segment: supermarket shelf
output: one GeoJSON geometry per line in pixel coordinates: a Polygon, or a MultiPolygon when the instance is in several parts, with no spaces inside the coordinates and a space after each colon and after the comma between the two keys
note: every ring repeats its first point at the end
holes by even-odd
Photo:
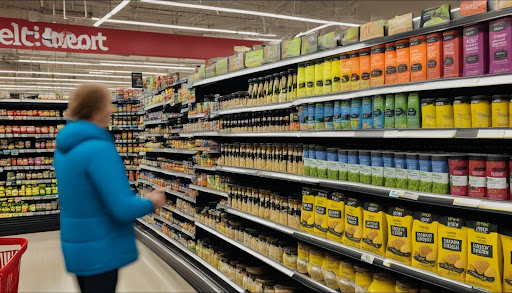
{"type": "Polygon", "coordinates": [[[18,200],[46,200],[57,199],[58,197],[58,195],[47,195],[43,196],[30,196],[12,197],[0,197],[0,201],[3,201],[11,199],[18,200]]]}
{"type": "Polygon", "coordinates": [[[54,231],[60,229],[60,217],[57,210],[52,214],[32,214],[32,216],[27,216],[3,218],[0,219],[0,236],[20,235],[21,234],[41,232],[48,231],[54,231]]]}
{"type": "Polygon", "coordinates": [[[163,205],[164,208],[170,211],[175,214],[179,215],[191,221],[195,221],[195,217],[187,214],[178,210],[174,209],[167,205],[163,205]]]}
{"type": "MultiPolygon", "coordinates": [[[[60,210],[54,210],[52,211],[46,211],[36,212],[16,213],[0,213],[0,219],[5,218],[23,217],[38,216],[45,215],[49,215],[60,214],[60,210]]],[[[0,222],[2,221],[1,219],[0,222]]]]}
{"type": "Polygon", "coordinates": [[[466,129],[375,129],[353,130],[321,131],[296,131],[274,132],[243,132],[239,133],[209,132],[180,133],[180,136],[189,138],[190,137],[289,137],[322,138],[347,138],[351,137],[358,138],[423,138],[432,139],[436,138],[443,139],[453,138],[462,139],[508,139],[512,138],[512,129],[498,128],[470,128],[466,129]]]}
{"type": "Polygon", "coordinates": [[[212,194],[215,194],[224,197],[228,198],[228,193],[218,190],[210,188],[192,184],[189,184],[189,188],[204,192],[212,194]]]}
{"type": "Polygon", "coordinates": [[[393,198],[435,205],[464,208],[479,211],[483,211],[508,215],[512,215],[512,202],[506,201],[496,201],[485,199],[471,198],[460,196],[436,194],[376,186],[353,182],[325,179],[300,175],[254,169],[223,166],[217,166],[215,170],[232,173],[267,178],[297,182],[316,185],[343,190],[369,194],[389,198],[393,198]]]}
{"type": "Polygon", "coordinates": [[[165,102],[161,102],[145,107],[144,110],[146,111],[160,107],[162,107],[167,103],[165,102]]]}
{"type": "Polygon", "coordinates": [[[134,126],[115,126],[111,125],[110,127],[109,125],[109,130],[112,131],[144,131],[144,127],[134,126]]]}
{"type": "Polygon", "coordinates": [[[139,143],[139,140],[137,139],[123,139],[119,140],[115,140],[115,143],[118,144],[134,143],[139,143]]]}
{"type": "Polygon", "coordinates": [[[298,273],[273,260],[266,256],[249,248],[243,244],[221,233],[216,230],[209,227],[199,222],[196,222],[196,227],[199,227],[206,231],[231,244],[264,262],[269,265],[275,269],[308,287],[316,291],[321,292],[338,292],[335,290],[333,290],[322,284],[317,282],[310,278],[302,275],[297,277],[298,273]]]}
{"type": "Polygon", "coordinates": [[[142,133],[140,134],[139,135],[139,136],[144,137],[163,137],[165,134],[160,133],[160,134],[143,133],[142,133]]]}
{"type": "Polygon", "coordinates": [[[123,152],[118,154],[121,156],[124,157],[136,157],[139,155],[136,153],[127,153],[123,152]]]}
{"type": "Polygon", "coordinates": [[[63,117],[49,117],[29,116],[0,116],[0,120],[19,121],[64,121],[67,120],[63,117]]]}
{"type": "Polygon", "coordinates": [[[143,125],[155,125],[164,124],[168,122],[167,120],[155,120],[151,121],[145,121],[144,120],[143,125]]]}
{"type": "MultiPolygon", "coordinates": [[[[200,264],[206,269],[217,277],[219,278],[231,287],[229,292],[238,292],[243,293],[248,292],[244,288],[240,286],[231,280],[225,275],[218,270],[207,262],[199,257],[199,256],[182,245],[177,241],[166,235],[152,225],[141,219],[137,219],[138,222],[145,226],[153,231],[172,245],[181,251],[200,264]]],[[[189,266],[188,261],[185,265],[189,266]]]]}
{"type": "Polygon", "coordinates": [[[49,100],[31,99],[0,99],[0,103],[16,103],[35,104],[67,104],[68,102],[68,100],[49,100]]]}
{"type": "Polygon", "coordinates": [[[197,113],[199,114],[189,115],[188,114],[188,119],[192,119],[203,118],[206,116],[204,113],[197,113]]]}
{"type": "Polygon", "coordinates": [[[52,165],[42,165],[38,166],[12,166],[0,167],[0,173],[3,169],[4,171],[21,170],[46,170],[44,169],[54,170],[54,166],[52,165]]]}
{"type": "Polygon", "coordinates": [[[395,272],[447,288],[459,292],[485,292],[485,291],[467,284],[442,277],[436,274],[409,266],[400,263],[377,255],[336,242],[275,223],[269,220],[258,217],[252,215],[229,207],[225,205],[220,204],[217,206],[226,212],[289,235],[297,239],[350,257],[391,270],[395,272]]]}
{"type": "Polygon", "coordinates": [[[192,238],[193,239],[195,239],[195,234],[192,233],[183,229],[179,226],[171,221],[165,219],[157,215],[153,214],[152,216],[153,218],[158,220],[167,224],[171,227],[177,231],[181,232],[186,235],[192,238]]]}
{"type": "Polygon", "coordinates": [[[31,153],[51,153],[55,152],[55,149],[12,149],[8,150],[4,150],[3,153],[5,155],[10,155],[8,154],[14,155],[18,154],[31,153]]]}
{"type": "Polygon", "coordinates": [[[150,152],[157,153],[170,153],[189,154],[195,154],[197,151],[194,150],[182,149],[166,148],[163,148],[159,149],[155,149],[147,150],[146,153],[152,153],[150,152]]]}
{"type": "Polygon", "coordinates": [[[113,103],[124,104],[136,104],[140,102],[140,100],[139,98],[127,99],[116,99],[118,98],[112,100],[113,103]]]}
{"type": "Polygon", "coordinates": [[[380,44],[383,44],[419,35],[423,35],[434,32],[443,31],[448,29],[467,25],[498,18],[505,16],[509,16],[512,12],[511,8],[504,9],[478,14],[454,20],[441,24],[423,28],[417,29],[411,31],[375,39],[335,48],[333,49],[300,56],[279,61],[252,68],[247,68],[209,78],[202,79],[190,85],[195,87],[205,85],[232,78],[246,75],[259,73],[268,70],[312,60],[318,59],[356,50],[380,44]]]}
{"type": "Polygon", "coordinates": [[[0,138],[54,138],[58,135],[56,134],[21,134],[19,133],[15,134],[9,133],[11,134],[0,134],[0,138]]]}
{"type": "Polygon", "coordinates": [[[16,180],[8,180],[4,182],[0,182],[0,186],[11,186],[24,185],[43,184],[50,184],[58,182],[55,180],[57,179],[40,179],[22,180],[18,180],[14,179],[16,180]]]}
{"type": "Polygon", "coordinates": [[[202,166],[198,165],[194,165],[194,169],[199,170],[211,171],[215,171],[217,170],[215,166],[211,167],[202,166]]]}
{"type": "MultiPolygon", "coordinates": [[[[174,195],[192,203],[196,203],[196,199],[188,196],[185,193],[177,191],[167,188],[166,191],[166,193],[174,195]]],[[[157,185],[149,181],[141,179],[139,179],[138,182],[141,183],[152,186],[154,188],[164,188],[164,187],[157,185]]]]}
{"type": "Polygon", "coordinates": [[[115,117],[126,116],[140,116],[145,114],[145,111],[140,111],[136,112],[128,112],[118,113],[114,113],[111,115],[115,117]]]}
{"type": "Polygon", "coordinates": [[[139,167],[142,169],[161,173],[177,177],[179,177],[191,179],[195,177],[195,175],[181,172],[178,172],[167,170],[160,168],[153,167],[145,165],[140,165],[139,167]]]}

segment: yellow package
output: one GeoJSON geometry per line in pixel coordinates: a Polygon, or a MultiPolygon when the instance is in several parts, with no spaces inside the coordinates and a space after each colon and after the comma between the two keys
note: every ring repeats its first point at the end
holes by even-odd
{"type": "Polygon", "coordinates": [[[512,230],[507,230],[509,231],[505,231],[500,235],[503,248],[503,258],[504,262],[503,273],[503,292],[512,292],[512,235],[512,230]]]}
{"type": "Polygon", "coordinates": [[[337,254],[326,253],[326,254],[323,267],[324,269],[324,279],[326,286],[334,290],[338,290],[340,286],[339,283],[339,272],[340,258],[337,254]]]}
{"type": "Polygon", "coordinates": [[[456,217],[439,217],[438,236],[438,269],[437,273],[441,276],[463,282],[465,282],[467,258],[467,228],[464,219],[456,217]]]}
{"type": "Polygon", "coordinates": [[[328,221],[327,210],[327,203],[328,199],[327,198],[328,192],[324,190],[318,190],[318,191],[315,197],[315,213],[314,220],[315,218],[314,230],[314,234],[323,237],[327,236],[328,221]]]}
{"type": "Polygon", "coordinates": [[[315,202],[315,190],[308,188],[303,188],[302,193],[301,221],[301,230],[308,233],[313,233],[314,224],[315,218],[314,214],[315,202]]]}
{"type": "Polygon", "coordinates": [[[364,220],[363,231],[363,237],[361,245],[362,249],[385,257],[386,250],[387,236],[387,230],[386,215],[381,204],[371,202],[367,202],[364,204],[363,215],[364,220]]]}
{"type": "Polygon", "coordinates": [[[328,197],[328,208],[327,212],[328,218],[328,222],[327,239],[333,240],[341,243],[341,237],[343,233],[344,229],[344,222],[342,217],[344,213],[344,209],[343,194],[336,192],[332,192],[328,197]]]}
{"type": "Polygon", "coordinates": [[[323,267],[325,260],[325,255],[324,251],[314,248],[310,248],[309,250],[308,269],[308,273],[311,278],[312,279],[320,283],[324,284],[324,267],[323,267]]]}
{"type": "Polygon", "coordinates": [[[361,247],[362,228],[363,218],[362,202],[354,198],[345,198],[345,229],[342,240],[343,244],[359,248],[361,247]]]}
{"type": "Polygon", "coordinates": [[[386,257],[403,263],[411,266],[412,229],[412,225],[413,219],[411,211],[400,207],[393,207],[388,210],[387,216],[388,234],[388,240],[386,253],[386,257]]]}
{"type": "Polygon", "coordinates": [[[502,292],[502,277],[503,262],[501,240],[497,230],[497,225],[486,222],[474,221],[468,221],[468,264],[466,278],[466,283],[493,292],[502,292]]]}
{"type": "Polygon", "coordinates": [[[426,270],[435,273],[437,272],[437,246],[438,223],[437,219],[433,213],[425,212],[415,212],[413,216],[413,226],[412,231],[413,237],[412,252],[413,250],[412,266],[426,270]]]}

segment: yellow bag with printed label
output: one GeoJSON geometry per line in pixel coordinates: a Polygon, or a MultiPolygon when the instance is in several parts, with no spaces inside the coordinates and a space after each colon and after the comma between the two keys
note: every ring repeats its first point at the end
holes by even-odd
{"type": "Polygon", "coordinates": [[[387,217],[388,233],[388,240],[386,252],[386,257],[411,266],[412,229],[412,222],[413,220],[411,211],[400,207],[393,207],[388,209],[387,217]]]}
{"type": "Polygon", "coordinates": [[[303,188],[302,193],[301,219],[301,230],[308,233],[313,233],[315,221],[315,195],[317,191],[313,189],[307,188],[303,188]]]}
{"type": "Polygon", "coordinates": [[[327,210],[328,218],[328,222],[327,239],[333,240],[341,243],[341,237],[343,233],[344,229],[344,221],[343,217],[344,213],[344,208],[343,195],[338,192],[332,192],[328,197],[328,205],[327,210]]]}
{"type": "Polygon", "coordinates": [[[413,238],[413,249],[412,266],[436,273],[437,271],[437,256],[438,244],[437,246],[438,224],[437,218],[432,212],[415,212],[413,216],[413,226],[412,230],[413,238]]]}
{"type": "Polygon", "coordinates": [[[465,220],[458,217],[450,217],[444,216],[439,218],[438,235],[438,269],[437,273],[441,276],[463,282],[465,282],[467,261],[467,228],[465,225],[465,220]]]}
{"type": "Polygon", "coordinates": [[[345,198],[345,229],[342,240],[343,244],[358,248],[362,247],[361,246],[362,230],[363,219],[362,202],[354,198],[345,198]]]}
{"type": "Polygon", "coordinates": [[[503,292],[512,292],[512,229],[507,231],[503,231],[501,235],[500,235],[502,243],[503,249],[503,258],[504,262],[503,271],[503,292]]]}
{"type": "Polygon", "coordinates": [[[386,214],[381,204],[372,202],[367,202],[364,204],[363,213],[364,222],[363,227],[363,237],[361,247],[364,250],[383,256],[385,256],[386,252],[387,236],[387,227],[386,214]]]}

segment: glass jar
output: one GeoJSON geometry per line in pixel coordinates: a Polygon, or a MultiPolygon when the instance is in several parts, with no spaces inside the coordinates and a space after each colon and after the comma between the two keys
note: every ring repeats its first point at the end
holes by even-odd
{"type": "Polygon", "coordinates": [[[222,273],[227,276],[229,275],[229,260],[225,257],[221,257],[221,259],[219,261],[218,270],[222,273]]]}
{"type": "Polygon", "coordinates": [[[310,248],[309,250],[308,267],[308,272],[311,278],[314,280],[323,284],[324,282],[324,271],[322,266],[324,262],[325,256],[323,251],[315,249],[316,248],[310,248]]]}
{"type": "Polygon", "coordinates": [[[266,251],[268,251],[267,237],[263,234],[260,234],[258,237],[258,247],[257,251],[262,254],[266,254],[266,251]]]}
{"type": "Polygon", "coordinates": [[[283,263],[283,256],[284,248],[281,246],[280,246],[278,238],[274,237],[271,237],[270,242],[270,258],[274,260],[279,263],[283,263]]]}
{"type": "Polygon", "coordinates": [[[266,191],[265,193],[264,204],[264,218],[266,219],[270,219],[270,196],[271,192],[270,191],[266,191]]]}
{"type": "Polygon", "coordinates": [[[329,253],[327,253],[325,258],[324,267],[324,277],[326,286],[330,288],[335,290],[339,289],[339,273],[340,257],[337,255],[329,253]]]}
{"type": "Polygon", "coordinates": [[[289,198],[285,196],[282,196],[281,199],[280,208],[279,219],[279,223],[283,225],[288,225],[288,218],[289,202],[289,198]]]}
{"type": "Polygon", "coordinates": [[[243,280],[246,273],[246,269],[247,265],[242,263],[238,263],[236,266],[236,277],[235,282],[240,285],[244,284],[243,283],[243,280]]]}
{"type": "Polygon", "coordinates": [[[271,194],[270,197],[271,205],[270,216],[270,220],[277,223],[278,221],[278,216],[279,218],[277,207],[279,205],[280,199],[280,195],[278,194],[271,194]]]}
{"type": "Polygon", "coordinates": [[[287,223],[288,226],[295,229],[300,230],[300,218],[301,202],[298,198],[290,197],[289,202],[288,216],[287,223]]]}
{"type": "Polygon", "coordinates": [[[368,267],[359,264],[354,266],[355,274],[355,292],[358,293],[364,293],[368,292],[368,288],[371,284],[373,280],[373,277],[371,271],[368,267]]]}
{"type": "Polygon", "coordinates": [[[479,95],[471,97],[471,106],[472,128],[486,128],[491,127],[492,124],[491,105],[487,96],[483,95],[479,95]]]}
{"type": "Polygon", "coordinates": [[[355,272],[354,267],[352,262],[348,260],[342,260],[340,261],[339,270],[339,275],[340,279],[339,284],[340,290],[341,292],[345,292],[354,293],[355,291],[355,272]]]}
{"type": "Polygon", "coordinates": [[[284,266],[285,266],[290,269],[295,270],[297,269],[297,259],[298,255],[297,251],[297,247],[291,246],[287,246],[283,248],[284,252],[282,257],[284,266]]]}
{"type": "Polygon", "coordinates": [[[306,274],[308,273],[309,253],[309,246],[303,243],[299,242],[298,245],[298,251],[297,266],[297,270],[299,273],[306,274]]]}
{"type": "Polygon", "coordinates": [[[394,289],[396,293],[418,293],[419,289],[417,285],[413,283],[408,280],[396,280],[396,284],[394,289]]]}
{"type": "Polygon", "coordinates": [[[263,276],[265,277],[256,278],[254,282],[254,290],[251,290],[251,292],[255,292],[262,293],[264,292],[264,287],[268,285],[268,286],[276,284],[275,283],[275,281],[270,278],[272,277],[268,276],[263,276]]]}
{"type": "Polygon", "coordinates": [[[391,274],[386,272],[378,272],[380,273],[375,273],[373,276],[373,280],[371,284],[368,288],[368,293],[390,292],[394,292],[395,290],[395,280],[391,274]]]}
{"type": "Polygon", "coordinates": [[[229,263],[229,273],[228,277],[232,280],[236,280],[236,265],[240,262],[237,260],[230,260],[229,263]]]}

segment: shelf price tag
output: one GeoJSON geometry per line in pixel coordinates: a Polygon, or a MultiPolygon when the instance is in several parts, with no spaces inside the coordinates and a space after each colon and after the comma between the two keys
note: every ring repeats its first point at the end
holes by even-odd
{"type": "Polygon", "coordinates": [[[383,261],[383,265],[387,267],[390,267],[391,265],[391,260],[390,259],[386,259],[383,261]]]}
{"type": "Polygon", "coordinates": [[[391,190],[389,193],[389,197],[398,198],[403,197],[405,193],[405,191],[401,191],[391,190]]]}
{"type": "Polygon", "coordinates": [[[362,254],[361,257],[361,261],[363,261],[370,264],[373,264],[374,258],[374,256],[367,254],[362,254]]]}
{"type": "Polygon", "coordinates": [[[472,207],[476,208],[479,207],[481,201],[480,199],[464,198],[457,198],[453,200],[453,205],[457,206],[472,207]]]}

